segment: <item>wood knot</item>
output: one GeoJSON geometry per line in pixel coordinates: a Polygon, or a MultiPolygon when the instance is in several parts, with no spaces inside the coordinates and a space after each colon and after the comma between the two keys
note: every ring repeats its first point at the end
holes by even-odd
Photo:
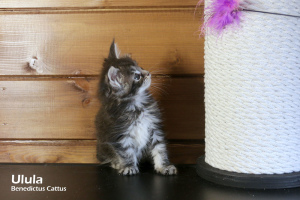
{"type": "Polygon", "coordinates": [[[88,106],[91,102],[91,99],[90,98],[86,98],[82,100],[82,105],[84,108],[88,106]]]}
{"type": "MultiPolygon", "coordinates": [[[[76,76],[72,81],[76,89],[80,90],[83,94],[82,93],[82,98],[83,98],[81,102],[82,102],[82,107],[84,108],[88,106],[91,102],[90,91],[90,83],[88,79],[86,77],[82,76],[76,76]]],[[[78,75],[82,75],[84,74],[80,71],[82,70],[78,70],[73,73],[73,74],[78,75]]]]}
{"type": "Polygon", "coordinates": [[[44,71],[43,63],[42,62],[38,60],[39,59],[35,57],[33,58],[32,58],[28,64],[31,69],[36,71],[38,74],[42,74],[44,71]]]}
{"type": "MultiPolygon", "coordinates": [[[[89,93],[90,88],[90,84],[88,80],[85,78],[81,78],[81,77],[79,78],[75,78],[73,81],[74,84],[76,88],[82,90],[82,91],[87,93],[88,91],[89,93]]],[[[78,70],[73,73],[76,75],[82,74],[81,71],[82,70],[78,70]]]]}
{"type": "Polygon", "coordinates": [[[177,49],[175,49],[170,51],[169,50],[167,64],[171,66],[172,67],[176,67],[180,66],[182,59],[177,49]]]}
{"type": "Polygon", "coordinates": [[[178,66],[179,64],[180,66],[181,60],[181,58],[179,54],[177,49],[175,49],[175,50],[173,53],[172,63],[171,61],[172,65],[178,66]]]}

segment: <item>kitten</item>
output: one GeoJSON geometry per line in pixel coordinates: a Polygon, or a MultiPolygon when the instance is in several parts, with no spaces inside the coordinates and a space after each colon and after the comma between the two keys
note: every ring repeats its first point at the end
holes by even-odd
{"type": "Polygon", "coordinates": [[[139,171],[138,166],[139,162],[142,158],[149,157],[153,160],[155,172],[165,175],[172,175],[177,173],[177,169],[169,162],[162,127],[161,113],[156,102],[149,92],[148,89],[151,83],[151,74],[147,71],[138,66],[136,62],[127,56],[119,57],[118,50],[113,40],[110,49],[109,56],[104,61],[99,86],[98,92],[102,105],[96,117],[95,123],[97,132],[97,157],[101,164],[110,163],[111,167],[116,169],[120,174],[127,175],[137,174],[139,171]]]}

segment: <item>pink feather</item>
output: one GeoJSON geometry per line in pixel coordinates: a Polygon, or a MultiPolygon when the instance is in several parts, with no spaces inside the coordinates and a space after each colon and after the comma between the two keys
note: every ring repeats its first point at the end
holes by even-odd
{"type": "MultiPolygon", "coordinates": [[[[216,32],[220,35],[225,28],[226,27],[231,24],[235,24],[239,25],[241,18],[241,11],[240,0],[215,0],[206,8],[205,9],[205,15],[208,16],[206,23],[204,23],[202,27],[201,32],[204,33],[206,28],[211,28],[209,29],[216,32]]],[[[202,2],[204,0],[200,0],[198,4],[202,2]]]]}

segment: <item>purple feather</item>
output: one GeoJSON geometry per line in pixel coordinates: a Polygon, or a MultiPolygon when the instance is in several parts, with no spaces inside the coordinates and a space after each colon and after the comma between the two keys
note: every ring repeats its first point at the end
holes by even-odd
{"type": "Polygon", "coordinates": [[[205,32],[205,28],[210,28],[210,30],[215,31],[219,34],[224,30],[226,26],[231,24],[235,24],[239,25],[241,18],[241,13],[240,0],[215,0],[205,9],[205,13],[208,17],[208,19],[205,24],[203,24],[202,28],[202,32],[205,32]]]}

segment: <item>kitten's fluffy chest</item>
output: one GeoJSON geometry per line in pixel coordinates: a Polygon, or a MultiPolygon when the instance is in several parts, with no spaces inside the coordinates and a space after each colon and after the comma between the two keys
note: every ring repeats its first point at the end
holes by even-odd
{"type": "Polygon", "coordinates": [[[139,116],[135,122],[134,122],[130,128],[129,132],[130,136],[134,139],[135,146],[139,149],[141,149],[145,147],[148,142],[150,138],[150,127],[152,123],[153,125],[153,117],[150,116],[147,111],[143,111],[139,116]]]}
{"type": "MultiPolygon", "coordinates": [[[[138,117],[134,122],[129,129],[129,133],[130,135],[134,140],[135,145],[139,150],[145,147],[150,139],[151,129],[154,125],[154,123],[158,120],[149,112],[154,108],[149,107],[142,109],[142,110],[138,117]]],[[[134,107],[142,107],[142,106],[145,101],[146,100],[142,97],[143,98],[136,98],[135,104],[134,107]]]]}

